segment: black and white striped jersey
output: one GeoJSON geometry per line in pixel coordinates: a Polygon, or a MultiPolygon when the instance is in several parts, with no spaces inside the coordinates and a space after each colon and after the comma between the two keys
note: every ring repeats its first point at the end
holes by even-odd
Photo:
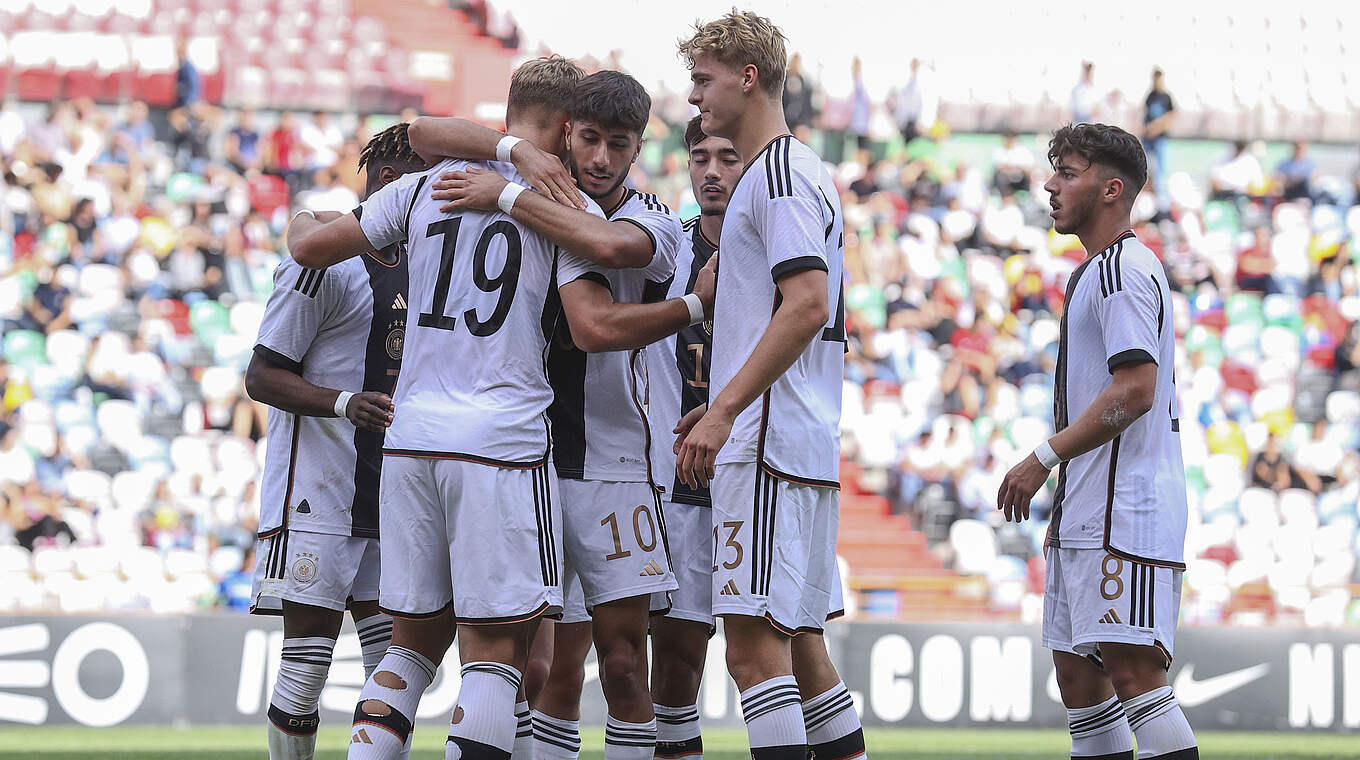
{"type": "MultiPolygon", "coordinates": [[[[684,415],[707,402],[712,353],[712,321],[689,326],[647,347],[648,413],[651,430],[652,463],[657,485],[664,487],[668,501],[706,507],[711,506],[709,488],[702,486],[691,488],[676,476],[676,457],[673,449],[675,424],[684,415]]],[[[659,298],[677,298],[693,291],[697,275],[717,250],[717,246],[705,237],[696,217],[684,223],[684,236],[677,254],[674,275],[659,298]]]]}
{"type": "Polygon", "coordinates": [[[843,218],[838,192],[821,159],[811,149],[788,134],[775,139],[751,159],[735,187],[724,218],[716,293],[710,395],[715,400],[744,364],[765,333],[780,300],[777,283],[786,276],[813,269],[827,272],[829,321],[786,372],[766,392],[736,417],[728,442],[718,454],[717,462],[759,462],[769,473],[789,481],[813,486],[838,487],[841,407],[845,344],[843,289],[843,218]]]}
{"type": "MultiPolygon", "coordinates": [[[[560,477],[625,482],[645,482],[656,472],[649,465],[644,363],[646,350],[585,353],[573,344],[565,321],[560,327],[549,353],[549,369],[554,395],[551,411],[554,463],[560,477]]],[[[676,252],[683,234],[679,217],[652,195],[628,189],[618,207],[606,216],[613,222],[631,223],[644,231],[652,241],[654,254],[648,267],[612,270],[595,267],[591,273],[559,271],[559,282],[564,285],[581,276],[593,276],[609,287],[616,303],[641,303],[656,284],[668,281],[674,270],[676,252]]]]}
{"type": "Polygon", "coordinates": [[[1055,379],[1054,412],[1056,428],[1061,431],[1082,415],[1111,383],[1114,370],[1124,363],[1154,361],[1158,366],[1154,406],[1110,442],[1060,465],[1049,532],[1049,546],[1102,549],[1131,560],[1183,569],[1184,539],[1187,521],[1187,499],[1179,433],[1179,408],[1175,390],[1175,341],[1171,294],[1161,261],[1129,231],[1108,248],[1086,259],[1071,275],[1067,284],[1055,379]]]}
{"type": "MultiPolygon", "coordinates": [[[[354,392],[373,391],[392,395],[401,364],[407,313],[407,256],[402,245],[395,264],[387,265],[372,255],[358,256],[322,270],[303,268],[288,256],[274,272],[274,288],[266,307],[255,350],[260,359],[296,373],[317,386],[354,392]]],[[[378,536],[378,492],[383,434],[360,430],[343,418],[301,416],[270,407],[268,414],[266,459],[261,494],[260,534],[267,535],[281,528],[360,537],[378,536]]]]}

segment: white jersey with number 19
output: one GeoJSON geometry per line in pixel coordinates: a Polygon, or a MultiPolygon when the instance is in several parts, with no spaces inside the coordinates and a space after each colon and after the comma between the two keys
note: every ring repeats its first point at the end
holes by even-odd
{"type": "Polygon", "coordinates": [[[826,271],[830,317],[827,324],[767,392],[737,416],[729,440],[718,455],[717,463],[757,462],[772,475],[794,483],[838,488],[839,438],[845,343],[842,276],[843,266],[843,222],[838,193],[819,156],[789,134],[775,139],[751,160],[734,189],[723,223],[715,302],[710,399],[716,399],[746,361],[769,326],[780,300],[777,284],[782,277],[814,268],[826,271]]]}
{"type": "MultiPolygon", "coordinates": [[[[403,369],[394,394],[395,416],[383,449],[392,454],[458,459],[500,466],[521,466],[546,461],[550,447],[547,411],[552,399],[545,368],[547,345],[561,308],[554,287],[554,271],[564,278],[586,262],[560,253],[555,246],[499,211],[447,214],[439,210],[441,202],[430,198],[430,186],[443,172],[470,169],[495,171],[514,183],[526,184],[509,163],[446,160],[423,173],[405,175],[371,196],[356,212],[368,241],[378,248],[398,240],[408,240],[410,285],[403,369]]],[[[596,204],[590,212],[603,216],[596,204]]]]}

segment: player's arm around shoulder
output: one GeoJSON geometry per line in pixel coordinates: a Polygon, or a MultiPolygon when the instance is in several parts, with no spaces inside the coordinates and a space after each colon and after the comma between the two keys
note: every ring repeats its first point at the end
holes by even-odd
{"type": "Polygon", "coordinates": [[[287,233],[287,245],[292,258],[301,266],[316,269],[323,269],[346,259],[373,249],[354,214],[340,214],[336,212],[318,212],[303,211],[297,214],[290,224],[287,233]]]}
{"type": "Polygon", "coordinates": [[[711,318],[714,298],[716,257],[712,258],[696,278],[693,292],[680,297],[652,303],[641,304],[616,302],[607,280],[597,267],[565,252],[559,266],[559,291],[574,343],[588,353],[639,348],[649,345],[690,325],[711,318]]]}

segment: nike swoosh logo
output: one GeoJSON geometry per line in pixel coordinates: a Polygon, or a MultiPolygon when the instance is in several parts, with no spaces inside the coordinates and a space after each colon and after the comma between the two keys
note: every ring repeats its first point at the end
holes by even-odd
{"type": "Polygon", "coordinates": [[[1174,691],[1180,704],[1185,707],[1193,707],[1203,704],[1242,687],[1265,676],[1269,669],[1269,663],[1264,663],[1201,680],[1194,679],[1194,663],[1189,663],[1179,672],[1174,682],[1174,691]]]}

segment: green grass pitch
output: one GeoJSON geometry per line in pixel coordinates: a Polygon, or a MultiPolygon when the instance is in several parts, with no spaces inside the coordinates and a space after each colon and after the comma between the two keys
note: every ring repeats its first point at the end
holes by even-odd
{"type": "MultiPolygon", "coordinates": [[[[249,727],[157,728],[151,727],[125,727],[105,729],[51,727],[0,727],[0,758],[29,758],[33,760],[64,760],[72,758],[171,760],[258,760],[266,757],[263,725],[257,729],[249,727]]],[[[867,732],[869,755],[874,760],[923,760],[930,757],[945,760],[1009,760],[1013,758],[1066,758],[1069,744],[1065,732],[1052,730],[931,728],[927,729],[872,729],[867,732]]],[[[1241,760],[1293,759],[1352,759],[1360,757],[1360,735],[1280,733],[1206,733],[1201,736],[1201,757],[1241,760]]],[[[705,732],[705,756],[711,760],[741,760],[748,757],[744,730],[725,728],[705,732]]],[[[336,725],[323,727],[318,742],[317,760],[340,760],[345,757],[346,730],[336,725]]],[[[443,758],[443,737],[438,730],[417,730],[413,760],[438,760],[443,758]]],[[[602,731],[585,731],[582,760],[598,760],[604,756],[602,731]]]]}

